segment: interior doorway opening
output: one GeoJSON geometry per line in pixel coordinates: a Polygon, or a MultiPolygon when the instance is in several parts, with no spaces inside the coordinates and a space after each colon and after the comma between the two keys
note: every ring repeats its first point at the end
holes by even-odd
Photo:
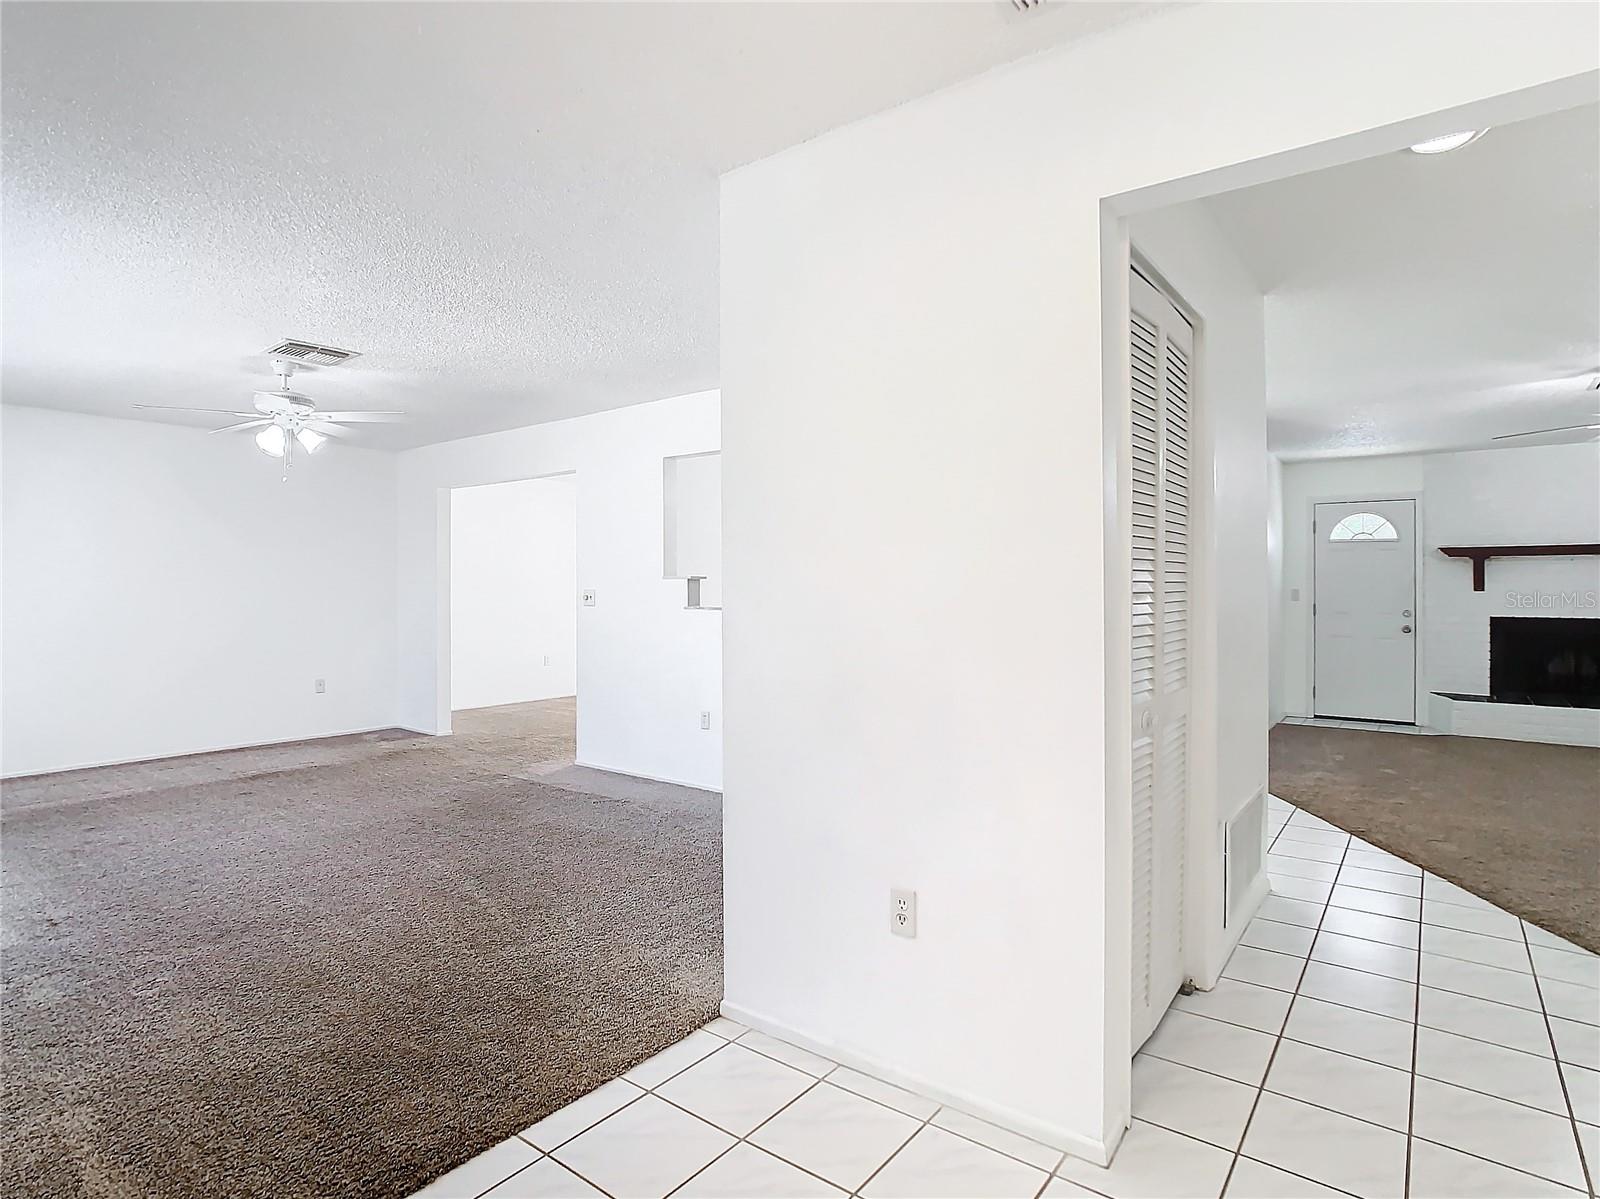
{"type": "Polygon", "coordinates": [[[566,474],[452,489],[450,497],[450,707],[453,712],[576,697],[578,687],[576,474],[566,474]]]}
{"type": "MultiPolygon", "coordinates": [[[[1489,130],[1446,157],[1413,151],[1421,132],[1389,130],[1381,146],[1230,189],[1204,187],[1165,207],[1132,207],[1103,226],[1107,375],[1129,381],[1106,395],[1107,456],[1119,489],[1108,509],[1107,613],[1128,623],[1107,635],[1107,683],[1109,742],[1108,828],[1127,819],[1131,890],[1126,913],[1132,993],[1129,1047],[1146,1060],[1183,1059],[1233,998],[1310,995],[1331,970],[1384,975],[1363,942],[1423,949],[1420,984],[1428,985],[1428,941],[1454,937],[1458,908],[1489,913],[1473,933],[1494,952],[1493,931],[1567,937],[1558,952],[1580,952],[1595,924],[1570,918],[1586,890],[1566,846],[1584,839],[1580,795],[1592,806],[1593,766],[1566,747],[1600,745],[1600,720],[1571,697],[1595,671],[1595,545],[1600,543],[1600,432],[1593,413],[1599,347],[1593,282],[1576,266],[1597,243],[1592,211],[1600,110],[1592,101],[1528,114],[1507,98],[1507,117],[1435,114],[1431,123],[1489,130]],[[1141,486],[1141,355],[1112,317],[1138,311],[1139,276],[1118,296],[1128,261],[1150,268],[1204,318],[1195,353],[1195,503],[1210,502],[1213,527],[1196,526],[1187,854],[1170,873],[1180,881],[1179,974],[1151,985],[1162,951],[1146,876],[1154,825],[1140,705],[1141,506],[1160,507],[1141,486]],[[1170,978],[1187,979],[1201,994],[1171,996],[1170,978]],[[1525,770],[1550,781],[1531,800],[1525,770]],[[1446,758],[1462,767],[1444,778],[1433,763],[1446,758]],[[1463,737],[1447,755],[1435,734],[1463,737]],[[1500,305],[1519,296],[1516,320],[1500,305]]],[[[1134,1066],[1131,1115],[1150,1103],[1161,1072],[1134,1066]]]]}

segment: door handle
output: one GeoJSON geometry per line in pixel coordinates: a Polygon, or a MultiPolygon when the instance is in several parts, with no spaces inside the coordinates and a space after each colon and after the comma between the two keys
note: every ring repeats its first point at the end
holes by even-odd
{"type": "Polygon", "coordinates": [[[1412,626],[1408,624],[1403,625],[1401,630],[1403,633],[1410,634],[1412,631],[1412,626]]]}

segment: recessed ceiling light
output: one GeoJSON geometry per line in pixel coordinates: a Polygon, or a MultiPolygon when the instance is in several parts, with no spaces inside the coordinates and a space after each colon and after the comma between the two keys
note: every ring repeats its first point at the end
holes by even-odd
{"type": "Polygon", "coordinates": [[[1412,152],[1427,155],[1446,153],[1461,148],[1482,136],[1487,129],[1463,131],[1439,136],[1414,144],[1409,147],[1412,152]]]}

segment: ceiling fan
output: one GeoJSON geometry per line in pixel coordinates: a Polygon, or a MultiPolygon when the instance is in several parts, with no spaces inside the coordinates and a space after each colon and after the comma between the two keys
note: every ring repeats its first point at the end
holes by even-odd
{"type": "MultiPolygon", "coordinates": [[[[1495,436],[1491,440],[1505,440],[1559,433],[1582,431],[1600,431],[1600,411],[1596,411],[1587,420],[1580,423],[1525,431],[1495,436]]],[[[1600,374],[1596,374],[1585,390],[1592,392],[1600,392],[1600,374]]]]}
{"type": "Polygon", "coordinates": [[[276,390],[255,392],[253,396],[254,411],[201,408],[136,403],[133,407],[141,409],[204,413],[246,419],[212,430],[214,434],[255,429],[254,442],[263,453],[283,461],[283,478],[287,479],[288,472],[296,447],[310,455],[319,451],[329,438],[348,436],[347,424],[386,423],[404,419],[405,413],[397,411],[319,411],[311,398],[290,389],[289,382],[296,368],[293,363],[279,361],[275,365],[279,386],[276,390]]]}
{"type": "Polygon", "coordinates": [[[1583,430],[1595,431],[1600,430],[1600,411],[1592,416],[1588,422],[1570,425],[1531,430],[1495,436],[1491,440],[1504,440],[1583,430]]]}

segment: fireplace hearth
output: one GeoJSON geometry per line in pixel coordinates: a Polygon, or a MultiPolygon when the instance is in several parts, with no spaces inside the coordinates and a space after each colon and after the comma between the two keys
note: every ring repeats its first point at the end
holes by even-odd
{"type": "Polygon", "coordinates": [[[1492,702],[1560,707],[1600,708],[1600,618],[1498,616],[1490,618],[1490,696],[1492,702]]]}

